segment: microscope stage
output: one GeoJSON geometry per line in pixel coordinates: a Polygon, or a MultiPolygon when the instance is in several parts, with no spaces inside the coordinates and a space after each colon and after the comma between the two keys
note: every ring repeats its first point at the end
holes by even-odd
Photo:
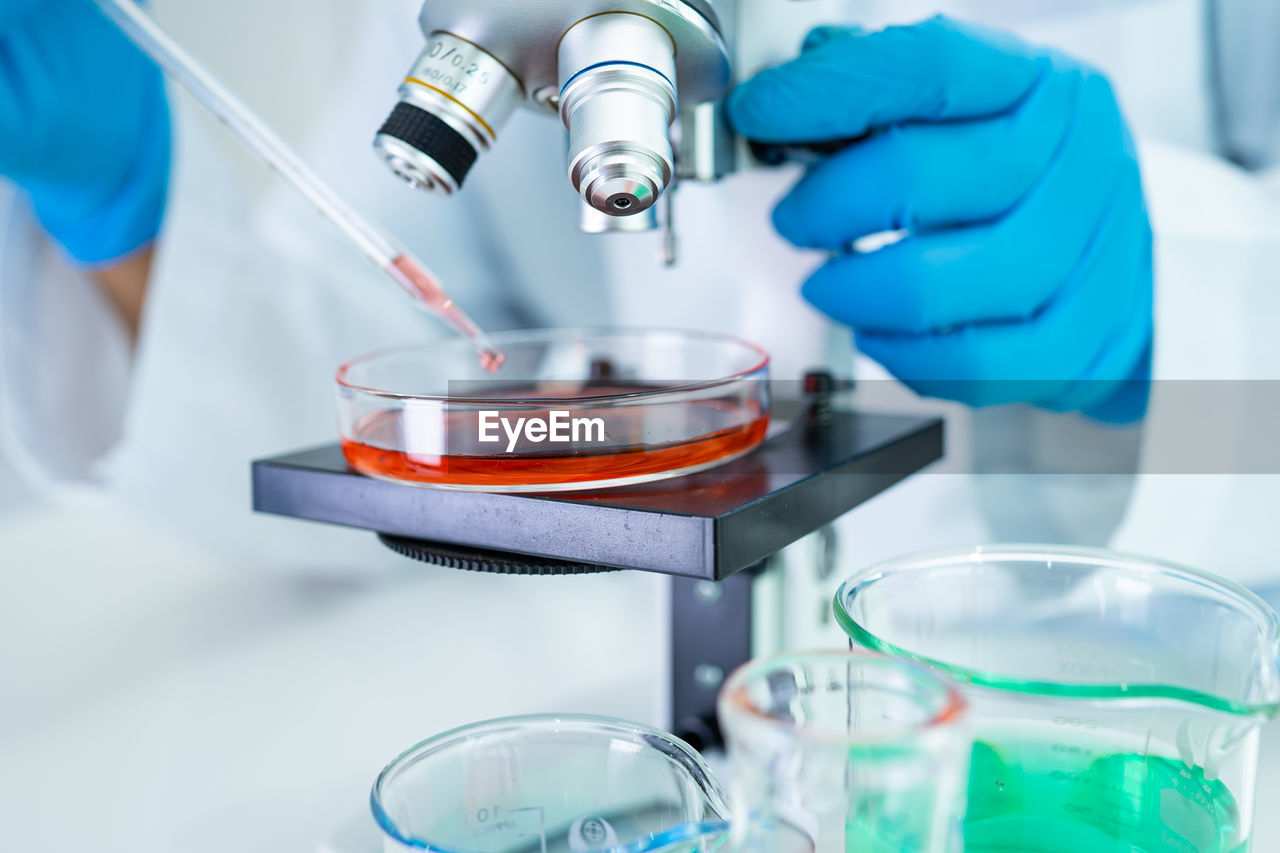
{"type": "Polygon", "coordinates": [[[350,471],[337,444],[254,462],[253,469],[254,509],[262,512],[365,529],[393,537],[608,567],[633,569],[717,581],[756,564],[942,457],[942,422],[937,419],[834,411],[817,416],[805,412],[749,455],[705,472],[643,486],[557,495],[534,495],[447,491],[370,478],[350,471]]]}

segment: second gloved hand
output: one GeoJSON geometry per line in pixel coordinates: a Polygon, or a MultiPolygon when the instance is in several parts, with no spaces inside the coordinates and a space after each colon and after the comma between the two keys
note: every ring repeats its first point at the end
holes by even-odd
{"type": "Polygon", "coordinates": [[[921,393],[981,405],[1021,401],[1121,421],[1142,416],[1152,341],[1152,243],[1134,148],[1111,88],[1104,76],[1062,55],[1036,49],[999,33],[937,18],[920,24],[870,33],[855,29],[821,28],[810,34],[801,57],[743,83],[729,98],[730,117],[741,134],[764,143],[801,144],[854,140],[810,170],[773,213],[777,231],[797,246],[838,252],[803,287],[813,305],[855,329],[859,349],[921,393]],[[852,250],[860,237],[905,229],[906,238],[873,252],[852,250]]]}
{"type": "Polygon", "coordinates": [[[0,174],[24,191],[44,229],[75,261],[92,265],[112,262],[148,244],[158,232],[166,200],[170,160],[170,120],[161,72],[98,12],[90,0],[0,0],[0,174]]]}

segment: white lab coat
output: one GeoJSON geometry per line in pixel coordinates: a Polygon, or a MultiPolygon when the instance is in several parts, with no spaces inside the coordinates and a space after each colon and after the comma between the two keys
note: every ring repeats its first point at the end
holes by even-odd
{"type": "MultiPolygon", "coordinates": [[[[56,489],[94,481],[211,547],[273,555],[284,568],[343,571],[386,561],[367,536],[251,515],[247,497],[249,459],[333,439],[331,372],[346,357],[385,343],[441,333],[350,253],[287,189],[278,189],[249,217],[202,135],[209,127],[184,104],[178,110],[175,180],[141,341],[131,363],[101,301],[46,243],[20,202],[4,203],[0,247],[0,434],[6,454],[31,481],[56,489]]],[[[381,97],[420,46],[412,0],[388,0],[372,6],[367,30],[310,155],[321,171],[428,260],[482,323],[497,326],[618,322],[726,329],[758,341],[774,354],[776,376],[791,376],[837,351],[826,322],[800,300],[795,286],[821,258],[786,247],[768,226],[768,209],[795,176],[786,170],[737,175],[716,186],[684,186],[677,197],[682,263],[675,271],[658,266],[654,235],[584,236],[575,229],[577,200],[563,179],[561,132],[553,121],[520,113],[477,167],[465,192],[453,198],[425,197],[403,188],[367,151],[367,137],[387,108],[381,97]]],[[[1030,15],[1023,4],[976,0],[951,10],[1016,26],[1028,36],[1081,54],[1110,71],[1137,129],[1150,141],[1142,152],[1159,249],[1157,377],[1240,378],[1280,374],[1280,349],[1267,339],[1279,298],[1268,285],[1277,245],[1275,203],[1254,180],[1194,151],[1211,139],[1196,2],[1057,3],[1030,15]]],[[[937,474],[904,484],[846,520],[844,569],[921,545],[1051,536],[1104,542],[1128,514],[1117,544],[1182,559],[1249,582],[1280,578],[1247,543],[1265,544],[1251,528],[1265,478],[1194,485],[1166,507],[1171,482],[1143,483],[1127,501],[1131,483],[1109,484],[1109,510],[1098,513],[1098,485],[1056,480],[1006,482],[937,474]],[[1087,523],[1075,523],[1082,505],[1095,508],[1087,523]]],[[[812,1],[806,15],[787,16],[786,50],[813,21],[854,18],[872,24],[917,17],[938,5],[812,1]]],[[[970,414],[944,406],[953,416],[950,454],[969,457],[972,431],[1042,415],[970,414]]]]}

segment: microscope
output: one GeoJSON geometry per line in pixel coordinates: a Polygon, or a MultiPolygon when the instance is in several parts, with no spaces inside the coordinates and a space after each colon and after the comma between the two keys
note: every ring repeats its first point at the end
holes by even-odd
{"type": "Polygon", "coordinates": [[[587,232],[642,231],[658,227],[658,206],[679,180],[714,181],[751,159],[723,121],[722,100],[732,84],[772,59],[758,45],[780,41],[755,37],[766,24],[791,17],[797,0],[751,0],[750,6],[730,0],[555,0],[517,3],[506,0],[425,0],[419,21],[427,43],[400,85],[398,102],[374,139],[375,151],[397,175],[413,186],[447,195],[460,191],[471,169],[483,169],[483,154],[496,144],[506,119],[519,107],[560,119],[567,131],[566,179],[582,200],[582,227],[587,232]]]}
{"type": "MultiPolygon", "coordinates": [[[[786,643],[811,643],[814,636],[779,639],[781,622],[829,617],[836,570],[831,526],[836,519],[943,456],[943,429],[939,418],[854,412],[847,398],[850,383],[818,372],[773,382],[773,423],[764,444],[750,454],[711,470],[643,486],[567,494],[501,494],[427,489],[363,476],[349,469],[337,444],[256,461],[252,473],[256,511],[373,531],[388,548],[408,557],[453,569],[518,574],[565,574],[637,569],[671,576],[668,729],[701,748],[719,745],[714,703],[722,680],[737,665],[786,643]]],[[[460,192],[517,107],[560,118],[567,130],[566,181],[582,197],[582,225],[588,232],[645,231],[658,225],[657,209],[679,180],[712,181],[752,162],[749,148],[722,123],[722,100],[733,82],[793,52],[807,27],[794,6],[819,7],[821,0],[503,0],[426,0],[419,18],[426,44],[399,87],[399,101],[375,137],[374,149],[395,173],[414,186],[447,195],[460,192]]]]}

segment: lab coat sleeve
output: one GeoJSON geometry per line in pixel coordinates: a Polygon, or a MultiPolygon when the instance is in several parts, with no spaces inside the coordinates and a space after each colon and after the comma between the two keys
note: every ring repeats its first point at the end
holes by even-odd
{"type": "Polygon", "coordinates": [[[120,436],[130,373],[129,342],[120,321],[96,285],[83,271],[72,266],[44,233],[23,198],[12,186],[0,182],[0,452],[32,489],[46,493],[102,480],[120,436]]]}
{"type": "Polygon", "coordinates": [[[1156,334],[1152,396],[1144,431],[1141,466],[1127,515],[1111,544],[1118,549],[1149,554],[1200,567],[1263,591],[1280,586],[1280,567],[1275,558],[1275,512],[1280,503],[1280,476],[1275,476],[1275,435],[1274,386],[1263,381],[1280,379],[1280,293],[1276,272],[1280,267],[1280,207],[1261,181],[1210,157],[1150,144],[1142,152],[1157,248],[1156,334]]]}

